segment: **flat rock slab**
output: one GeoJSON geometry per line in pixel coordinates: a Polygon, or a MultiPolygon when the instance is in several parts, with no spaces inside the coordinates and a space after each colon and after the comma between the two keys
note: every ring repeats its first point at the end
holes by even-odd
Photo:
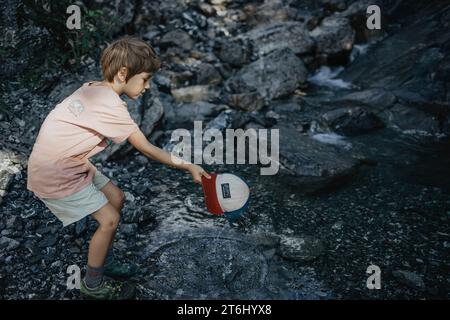
{"type": "Polygon", "coordinates": [[[332,295],[315,277],[312,269],[299,274],[292,271],[288,261],[273,255],[280,244],[278,235],[266,233],[260,233],[248,235],[241,234],[229,228],[209,229],[202,229],[185,231],[176,238],[165,233],[152,233],[152,239],[142,255],[141,267],[147,269],[145,277],[142,282],[142,291],[156,299],[250,299],[309,298],[321,298],[332,295]],[[301,284],[304,290],[296,290],[296,284],[301,284]]]}

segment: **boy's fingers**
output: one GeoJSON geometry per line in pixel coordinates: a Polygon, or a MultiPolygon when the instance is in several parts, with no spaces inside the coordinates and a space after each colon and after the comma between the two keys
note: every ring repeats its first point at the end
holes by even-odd
{"type": "Polygon", "coordinates": [[[202,171],[201,174],[207,178],[210,179],[211,177],[206,171],[202,171]]]}

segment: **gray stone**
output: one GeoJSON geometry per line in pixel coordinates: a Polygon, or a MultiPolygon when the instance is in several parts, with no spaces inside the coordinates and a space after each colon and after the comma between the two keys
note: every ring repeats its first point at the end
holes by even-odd
{"type": "Polygon", "coordinates": [[[238,93],[252,92],[257,91],[262,97],[272,100],[287,95],[294,92],[298,86],[306,81],[307,71],[302,61],[289,49],[286,48],[281,50],[273,52],[265,57],[263,57],[240,70],[238,73],[227,81],[227,85],[233,92],[238,93]]]}
{"type": "Polygon", "coordinates": [[[189,102],[208,101],[212,99],[218,98],[220,94],[219,91],[208,85],[195,85],[197,86],[192,86],[176,89],[172,89],[171,92],[172,95],[177,102],[189,102]]]}
{"type": "Polygon", "coordinates": [[[6,248],[7,251],[16,249],[20,246],[20,242],[14,239],[9,238],[4,236],[0,237],[0,249],[2,249],[6,248]]]}
{"type": "Polygon", "coordinates": [[[431,114],[442,114],[442,105],[450,106],[450,95],[446,94],[450,91],[450,72],[450,61],[445,44],[450,42],[450,29],[448,25],[449,8],[439,1],[432,6],[428,6],[424,3],[416,2],[409,4],[400,4],[397,19],[402,22],[402,27],[396,32],[373,46],[368,53],[360,57],[347,67],[339,76],[343,81],[350,82],[363,88],[384,88],[404,100],[408,106],[413,102],[431,114]],[[404,8],[416,13],[404,16],[401,12],[404,8]],[[377,64],[374,69],[374,61],[382,62],[377,64]]]}
{"type": "Polygon", "coordinates": [[[145,156],[141,155],[138,155],[135,159],[137,162],[138,163],[142,165],[145,165],[149,163],[149,159],[145,156]]]}
{"type": "Polygon", "coordinates": [[[406,132],[414,133],[435,134],[441,132],[438,118],[430,116],[427,112],[413,108],[397,103],[391,108],[379,113],[380,118],[390,127],[396,129],[406,132]]]}
{"type": "Polygon", "coordinates": [[[332,100],[331,104],[335,104],[337,102],[354,102],[363,104],[369,106],[375,110],[379,110],[378,111],[386,109],[390,107],[397,101],[397,97],[391,92],[382,88],[370,88],[370,89],[359,91],[354,92],[344,95],[332,100]]]}
{"type": "Polygon", "coordinates": [[[345,18],[339,18],[332,16],[324,19],[319,26],[309,33],[316,43],[316,49],[318,53],[330,55],[337,54],[345,52],[349,55],[353,47],[355,34],[350,25],[350,21],[345,18]]]}
{"type": "Polygon", "coordinates": [[[322,190],[326,188],[340,185],[355,174],[360,164],[360,162],[352,157],[347,151],[333,145],[322,143],[304,134],[298,132],[294,122],[287,124],[284,120],[277,125],[280,129],[279,137],[280,137],[280,155],[281,172],[285,175],[285,182],[294,186],[300,192],[304,192],[308,193],[322,190]]]}
{"type": "Polygon", "coordinates": [[[311,52],[315,43],[307,31],[305,24],[297,22],[279,22],[257,28],[255,28],[239,37],[250,40],[253,45],[253,51],[261,56],[266,55],[276,50],[279,50],[285,48],[289,48],[296,54],[302,54],[311,52]]]}
{"type": "Polygon", "coordinates": [[[344,0],[322,0],[320,1],[325,8],[331,11],[342,11],[346,9],[347,7],[346,1],[344,0]]]}
{"type": "Polygon", "coordinates": [[[358,107],[343,107],[327,112],[322,115],[322,119],[335,131],[342,134],[347,135],[355,135],[369,132],[376,129],[383,127],[383,123],[381,121],[374,113],[366,111],[365,109],[358,107]]]}
{"type": "Polygon", "coordinates": [[[280,242],[280,236],[279,236],[275,234],[267,233],[254,233],[256,234],[251,234],[246,237],[248,237],[250,242],[257,246],[259,246],[267,248],[275,248],[279,246],[280,242]]]}
{"type": "Polygon", "coordinates": [[[236,67],[240,67],[246,64],[250,61],[251,50],[247,43],[240,41],[236,40],[234,41],[221,41],[220,48],[218,55],[221,61],[229,64],[236,67]]]}
{"type": "Polygon", "coordinates": [[[178,29],[176,30],[171,31],[164,35],[160,41],[160,45],[165,47],[170,46],[177,46],[183,48],[181,49],[190,50],[194,47],[194,42],[188,33],[178,29]]]}
{"type": "Polygon", "coordinates": [[[263,97],[259,93],[255,91],[255,92],[242,93],[238,94],[231,94],[227,96],[227,103],[232,107],[246,111],[250,112],[260,110],[265,104],[263,97]]]}
{"type": "Polygon", "coordinates": [[[129,224],[123,224],[120,226],[120,230],[124,235],[133,236],[131,235],[136,235],[138,227],[137,223],[133,223],[129,224]]]}
{"type": "Polygon", "coordinates": [[[396,279],[399,282],[411,288],[416,289],[422,290],[425,289],[425,284],[422,278],[422,275],[420,275],[414,272],[412,272],[401,270],[397,270],[392,272],[392,274],[396,279]]]}
{"type": "Polygon", "coordinates": [[[287,259],[299,261],[311,261],[315,259],[323,253],[324,247],[321,241],[312,237],[308,236],[297,237],[293,236],[281,236],[281,239],[279,251],[281,256],[287,259]]]}
{"type": "Polygon", "coordinates": [[[143,206],[143,207],[134,208],[131,210],[126,210],[123,214],[123,221],[126,223],[140,223],[155,219],[155,215],[152,209],[153,208],[143,206]]]}
{"type": "Polygon", "coordinates": [[[227,105],[218,105],[202,101],[198,101],[193,103],[179,104],[173,106],[171,112],[166,115],[166,119],[172,127],[178,128],[176,127],[193,128],[194,120],[201,121],[208,121],[215,117],[223,110],[227,109],[227,105]]]}
{"type": "Polygon", "coordinates": [[[50,247],[55,245],[57,241],[57,237],[53,235],[47,235],[38,243],[38,247],[43,248],[50,247]]]}
{"type": "Polygon", "coordinates": [[[196,78],[197,80],[197,84],[204,85],[216,85],[220,84],[223,80],[221,75],[220,74],[215,68],[213,65],[206,63],[201,63],[197,68],[196,72],[197,74],[196,78]]]}

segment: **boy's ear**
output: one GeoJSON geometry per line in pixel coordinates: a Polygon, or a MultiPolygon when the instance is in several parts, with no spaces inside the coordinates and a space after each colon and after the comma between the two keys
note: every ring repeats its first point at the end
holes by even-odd
{"type": "Polygon", "coordinates": [[[127,73],[128,71],[126,67],[121,67],[117,74],[117,76],[120,82],[122,83],[126,82],[127,73]]]}

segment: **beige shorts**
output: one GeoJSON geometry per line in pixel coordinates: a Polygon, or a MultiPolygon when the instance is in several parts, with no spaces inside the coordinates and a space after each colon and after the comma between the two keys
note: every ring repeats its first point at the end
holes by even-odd
{"type": "Polygon", "coordinates": [[[41,199],[54,215],[62,222],[64,227],[76,222],[98,210],[105,205],[109,201],[101,190],[110,180],[109,178],[104,175],[97,169],[92,182],[92,183],[75,193],[71,195],[58,199],[41,199]]]}

